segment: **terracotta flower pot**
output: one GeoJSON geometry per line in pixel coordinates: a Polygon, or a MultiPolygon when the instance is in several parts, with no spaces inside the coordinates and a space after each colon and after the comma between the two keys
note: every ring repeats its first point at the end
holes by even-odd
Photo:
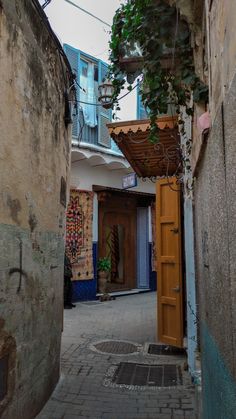
{"type": "Polygon", "coordinates": [[[107,290],[107,285],[109,276],[109,272],[107,271],[100,271],[102,270],[98,271],[98,284],[99,292],[105,294],[107,290]]]}

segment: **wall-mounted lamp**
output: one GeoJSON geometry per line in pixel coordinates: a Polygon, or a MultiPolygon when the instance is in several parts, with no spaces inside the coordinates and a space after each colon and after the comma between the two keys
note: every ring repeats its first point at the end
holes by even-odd
{"type": "Polygon", "coordinates": [[[112,99],[114,92],[114,88],[111,81],[107,79],[104,82],[98,86],[98,90],[99,94],[98,100],[105,109],[109,109],[112,108],[113,104],[112,99]]]}

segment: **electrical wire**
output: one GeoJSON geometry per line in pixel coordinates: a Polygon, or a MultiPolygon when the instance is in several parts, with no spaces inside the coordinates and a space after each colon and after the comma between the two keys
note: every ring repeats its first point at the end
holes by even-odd
{"type": "Polygon", "coordinates": [[[51,0],[46,0],[44,4],[42,6],[43,9],[50,4],[51,0]]]}
{"type": "MultiPolygon", "coordinates": [[[[80,103],[88,105],[97,106],[103,106],[103,104],[99,103],[91,103],[79,100],[77,100],[76,103],[80,103]]],[[[133,89],[129,91],[119,98],[118,101],[119,101],[125,97],[133,91],[138,86],[139,82],[132,88],[133,89]]],[[[84,89],[80,86],[76,80],[75,79],[75,83],[79,86],[78,87],[84,91],[84,89]]],[[[113,103],[111,102],[107,103],[106,104],[106,105],[110,105],[113,103]]]]}
{"type": "Polygon", "coordinates": [[[85,13],[90,16],[94,18],[100,22],[104,24],[110,28],[111,28],[111,25],[90,12],[77,5],[71,1],[69,0],[64,0],[68,3],[72,5],[85,13]]]}

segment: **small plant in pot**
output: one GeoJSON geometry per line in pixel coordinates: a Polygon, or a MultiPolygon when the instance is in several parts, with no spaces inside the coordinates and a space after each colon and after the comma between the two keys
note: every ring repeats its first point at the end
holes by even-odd
{"type": "Polygon", "coordinates": [[[111,270],[111,262],[109,258],[105,257],[103,258],[99,258],[97,263],[98,279],[98,284],[99,292],[103,294],[106,294],[107,288],[107,284],[109,276],[109,274],[111,270]]]}

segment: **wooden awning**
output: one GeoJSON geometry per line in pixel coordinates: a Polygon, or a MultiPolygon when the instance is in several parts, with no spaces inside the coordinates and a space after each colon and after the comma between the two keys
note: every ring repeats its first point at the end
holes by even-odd
{"type": "Polygon", "coordinates": [[[160,141],[156,144],[152,144],[148,141],[148,137],[150,126],[150,122],[148,119],[144,120],[137,120],[111,123],[107,124],[111,137],[116,143],[138,176],[143,177],[170,176],[177,173],[180,165],[179,130],[178,132],[177,117],[168,116],[158,118],[158,126],[160,130],[160,141]]]}

